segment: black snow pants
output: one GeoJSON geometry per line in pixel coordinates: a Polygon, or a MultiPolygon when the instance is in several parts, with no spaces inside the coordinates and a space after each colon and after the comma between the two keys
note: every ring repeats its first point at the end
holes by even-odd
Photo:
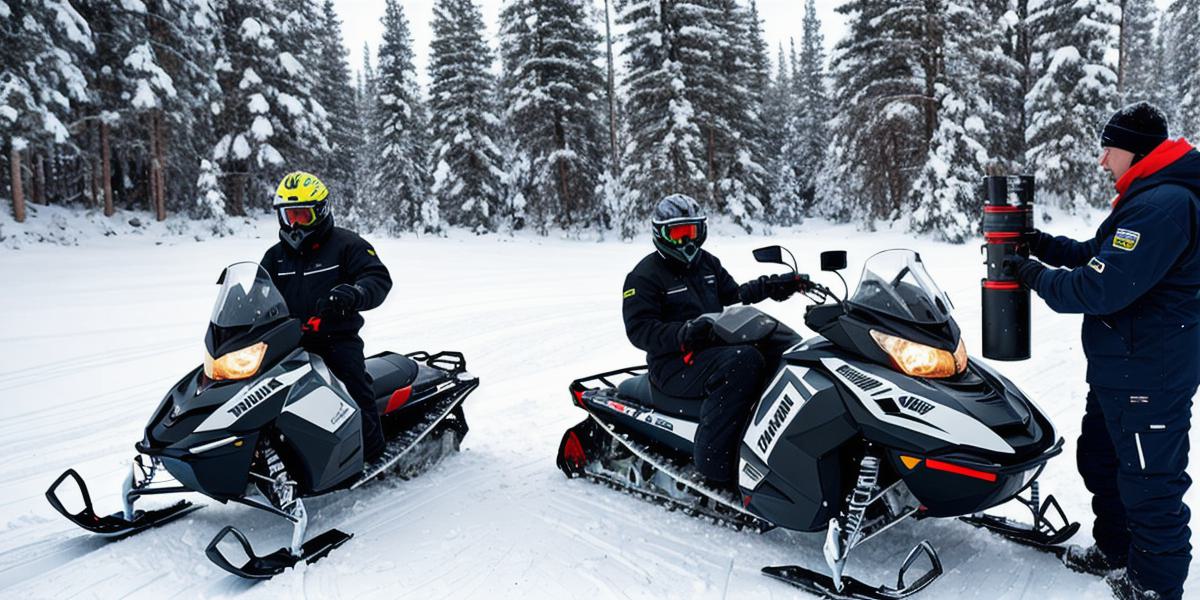
{"type": "Polygon", "coordinates": [[[1192,480],[1185,471],[1188,461],[1191,403],[1197,388],[1144,392],[1093,387],[1088,396],[1077,449],[1078,468],[1091,495],[1095,520],[1093,535],[1100,550],[1118,560],[1126,558],[1130,574],[1141,586],[1158,592],[1165,599],[1181,599],[1191,557],[1189,521],[1190,513],[1182,499],[1192,480]]]}
{"type": "Polygon", "coordinates": [[[362,426],[364,460],[370,461],[383,451],[385,442],[381,422],[372,387],[372,380],[365,367],[364,342],[357,336],[320,339],[305,339],[301,344],[306,350],[321,357],[334,375],[342,382],[360,410],[362,426]]]}
{"type": "Polygon", "coordinates": [[[784,352],[802,340],[794,331],[781,324],[771,337],[751,345],[715,346],[693,353],[688,361],[675,360],[649,366],[651,380],[663,393],[682,398],[695,397],[701,405],[693,452],[696,469],[713,482],[724,483],[734,481],[741,438],[754,405],[759,398],[767,376],[774,372],[784,352]]]}

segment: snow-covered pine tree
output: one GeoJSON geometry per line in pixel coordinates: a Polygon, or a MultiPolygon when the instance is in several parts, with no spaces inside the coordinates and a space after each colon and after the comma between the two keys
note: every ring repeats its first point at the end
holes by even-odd
{"type": "Polygon", "coordinates": [[[1165,103],[1174,108],[1171,118],[1172,135],[1186,137],[1192,140],[1200,139],[1200,0],[1175,0],[1169,5],[1163,20],[1163,30],[1165,54],[1165,84],[1168,93],[1174,101],[1165,103]]]}
{"type": "Polygon", "coordinates": [[[55,147],[70,143],[68,125],[77,113],[79,104],[87,101],[90,95],[84,68],[94,47],[88,22],[65,0],[39,2],[8,2],[0,0],[0,56],[22,58],[22,60],[6,60],[0,80],[0,138],[3,142],[4,160],[8,167],[0,175],[0,181],[8,181],[15,219],[22,222],[25,218],[24,191],[29,187],[22,184],[28,170],[27,149],[31,144],[55,147]]]}
{"type": "Polygon", "coordinates": [[[923,166],[913,186],[911,197],[912,213],[909,228],[920,233],[934,233],[943,240],[960,243],[976,232],[982,203],[979,194],[980,180],[990,160],[985,143],[988,133],[984,119],[994,111],[984,91],[985,65],[995,58],[997,48],[990,45],[986,10],[975,0],[937,0],[929,5],[931,9],[927,17],[927,34],[933,36],[932,50],[943,57],[934,85],[937,110],[937,125],[923,166]]]}
{"type": "Polygon", "coordinates": [[[216,123],[218,138],[213,154],[225,179],[228,212],[233,215],[247,214],[247,199],[259,207],[268,206],[279,177],[288,170],[309,169],[328,149],[326,111],[312,95],[314,70],[302,62],[311,51],[310,44],[316,27],[304,19],[315,18],[315,8],[301,0],[217,0],[222,27],[222,42],[226,55],[217,65],[223,101],[216,123]]]}
{"type": "Polygon", "coordinates": [[[871,228],[875,219],[896,217],[906,205],[914,176],[925,162],[927,145],[936,124],[929,116],[927,104],[934,101],[925,88],[933,83],[926,80],[922,64],[929,58],[916,51],[925,45],[921,20],[927,14],[922,0],[850,0],[836,9],[847,17],[848,33],[835,47],[831,68],[834,81],[834,104],[841,110],[832,121],[826,158],[817,178],[818,213],[839,220],[858,219],[871,228]]]}
{"type": "Polygon", "coordinates": [[[1120,11],[1114,0],[1047,0],[1031,13],[1033,60],[1041,65],[1041,74],[1026,99],[1028,118],[1026,163],[1037,179],[1039,194],[1055,205],[1071,211],[1106,204],[1112,195],[1111,184],[1097,163],[1099,129],[1115,109],[1118,98],[1115,57],[1118,42],[1120,11]]]}
{"type": "Polygon", "coordinates": [[[319,32],[309,43],[313,44],[316,77],[319,84],[312,89],[315,99],[327,114],[329,129],[328,137],[329,150],[313,168],[331,192],[331,198],[338,214],[348,214],[364,187],[355,177],[354,164],[363,133],[359,127],[357,111],[347,60],[348,52],[343,44],[342,25],[331,0],[325,0],[318,18],[319,32]]]}
{"type": "Polygon", "coordinates": [[[795,192],[801,200],[800,213],[806,215],[812,209],[816,187],[817,170],[822,165],[829,142],[828,122],[832,111],[826,84],[824,38],[814,0],[807,0],[805,10],[801,48],[794,74],[793,84],[796,100],[796,108],[792,114],[795,121],[788,125],[790,135],[795,136],[794,147],[789,161],[795,171],[798,188],[795,192]]]}
{"type": "Polygon", "coordinates": [[[431,81],[430,98],[433,138],[433,192],[441,212],[448,222],[480,231],[494,231],[506,215],[496,214],[505,195],[502,185],[505,174],[502,163],[502,153],[497,142],[501,121],[496,115],[495,84],[491,71],[493,55],[484,38],[484,26],[480,10],[473,0],[438,0],[435,4],[429,73],[431,81]]]}
{"type": "Polygon", "coordinates": [[[589,11],[589,3],[583,0],[513,0],[501,12],[501,54],[504,68],[503,89],[506,107],[505,118],[514,146],[514,161],[527,171],[519,184],[525,218],[543,234],[551,224],[563,228],[581,227],[593,229],[604,221],[605,212],[600,194],[609,153],[605,95],[605,75],[599,67],[601,39],[589,11]]]}
{"type": "Polygon", "coordinates": [[[374,97],[371,116],[373,158],[370,162],[372,204],[379,213],[370,217],[376,222],[381,222],[394,231],[436,232],[440,230],[441,222],[437,199],[430,193],[427,146],[427,116],[418,85],[410,29],[403,9],[396,0],[387,0],[384,19],[384,36],[379,50],[377,71],[368,79],[370,90],[366,93],[374,97]]]}
{"type": "Polygon", "coordinates": [[[984,122],[984,133],[978,135],[978,141],[985,146],[992,160],[987,170],[993,174],[1014,174],[1022,171],[1024,155],[1024,97],[1027,90],[1028,48],[1024,17],[1028,0],[973,0],[983,24],[977,34],[979,70],[974,77],[978,80],[979,92],[986,103],[977,105],[981,112],[978,116],[984,122]]]}
{"type": "Polygon", "coordinates": [[[736,0],[715,0],[717,11],[711,15],[714,29],[719,35],[715,49],[721,58],[716,78],[712,80],[704,63],[696,65],[698,88],[712,88],[709,94],[696,93],[696,104],[701,107],[702,129],[707,125],[709,136],[710,177],[714,179],[715,199],[720,210],[749,231],[754,220],[761,217],[768,192],[764,153],[766,134],[761,117],[764,96],[769,75],[769,62],[756,9],[748,10],[736,0]]]}
{"type": "Polygon", "coordinates": [[[1120,56],[1118,64],[1118,86],[1121,99],[1119,103],[1123,106],[1140,101],[1147,101],[1158,106],[1163,106],[1163,82],[1159,80],[1161,55],[1159,55],[1158,32],[1159,13],[1153,0],[1119,0],[1121,9],[1120,33],[1119,42],[1120,56]]]}
{"type": "MultiPolygon", "coordinates": [[[[797,133],[787,129],[795,123],[794,113],[798,110],[792,82],[791,67],[795,60],[790,60],[781,43],[778,49],[775,74],[764,99],[763,120],[767,133],[766,153],[769,159],[767,168],[770,186],[769,202],[766,208],[766,216],[770,223],[787,225],[799,222],[801,218],[801,200],[798,194],[800,188],[792,158],[796,141],[799,137],[797,133]]],[[[792,55],[794,59],[794,40],[792,55]]]]}
{"type": "Polygon", "coordinates": [[[626,89],[626,161],[622,176],[623,196],[620,203],[621,233],[627,237],[642,229],[656,201],[671,193],[688,194],[711,206],[705,143],[698,122],[698,108],[688,92],[703,84],[690,75],[697,61],[707,61],[712,52],[694,49],[691,38],[711,39],[713,35],[706,21],[709,12],[686,0],[617,0],[618,22],[627,27],[623,55],[628,60],[623,84],[626,89]]]}
{"type": "Polygon", "coordinates": [[[373,129],[375,116],[376,96],[375,75],[371,60],[372,55],[369,45],[364,41],[362,52],[362,68],[356,75],[356,85],[354,98],[356,123],[354,128],[361,136],[354,155],[354,177],[358,191],[354,203],[338,213],[345,222],[357,228],[368,229],[378,226],[378,221],[385,216],[385,211],[381,209],[373,188],[374,168],[378,138],[377,132],[373,129]]]}

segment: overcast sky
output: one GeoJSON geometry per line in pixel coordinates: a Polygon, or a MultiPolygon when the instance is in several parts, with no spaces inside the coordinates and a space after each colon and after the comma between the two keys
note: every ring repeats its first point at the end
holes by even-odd
{"type": "MultiPolygon", "coordinates": [[[[374,56],[382,36],[383,0],[333,0],[343,22],[343,32],[346,44],[349,48],[351,66],[356,71],[361,68],[363,42],[369,43],[374,56]]],[[[767,39],[772,48],[772,60],[778,43],[786,43],[790,37],[800,38],[802,30],[803,0],[757,0],[767,39]]],[[[430,23],[432,19],[434,0],[400,0],[412,27],[418,67],[424,73],[431,34],[430,23]]],[[[817,10],[822,21],[826,44],[831,47],[843,34],[842,17],[833,10],[841,0],[817,0],[817,10]]],[[[499,28],[498,19],[499,11],[507,0],[477,0],[482,9],[485,21],[491,33],[490,44],[496,49],[495,35],[499,28]]],[[[593,0],[600,11],[604,0],[593,0]]]]}

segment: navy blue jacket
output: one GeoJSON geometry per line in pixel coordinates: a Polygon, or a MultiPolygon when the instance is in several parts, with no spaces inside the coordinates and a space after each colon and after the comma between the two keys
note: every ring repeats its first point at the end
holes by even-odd
{"type": "Polygon", "coordinates": [[[1083,313],[1082,344],[1088,360],[1087,381],[1096,386],[1120,389],[1185,389],[1200,384],[1200,190],[1200,153],[1192,149],[1170,165],[1130,184],[1109,217],[1100,225],[1093,240],[1081,241],[1043,235],[1032,243],[1031,252],[1048,265],[1068,268],[1046,270],[1037,276],[1032,286],[1053,310],[1062,313],[1083,313]]]}

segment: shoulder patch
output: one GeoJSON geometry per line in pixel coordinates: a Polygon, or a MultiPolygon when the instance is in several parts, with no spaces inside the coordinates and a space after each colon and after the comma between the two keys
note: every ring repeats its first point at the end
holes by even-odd
{"type": "Polygon", "coordinates": [[[1094,270],[1098,273],[1103,273],[1106,267],[1105,263],[1104,263],[1094,256],[1088,263],[1088,266],[1094,270]]]}
{"type": "Polygon", "coordinates": [[[630,298],[636,295],[636,289],[634,288],[630,288],[632,289],[625,290],[623,294],[623,298],[626,299],[630,298]]]}
{"type": "Polygon", "coordinates": [[[368,247],[367,252],[370,256],[377,256],[375,249],[369,248],[368,247]]]}
{"type": "Polygon", "coordinates": [[[1113,240],[1113,246],[1119,249],[1130,251],[1134,250],[1140,240],[1140,233],[1138,232],[1126,229],[1118,229],[1115,234],[1113,240]]]}

